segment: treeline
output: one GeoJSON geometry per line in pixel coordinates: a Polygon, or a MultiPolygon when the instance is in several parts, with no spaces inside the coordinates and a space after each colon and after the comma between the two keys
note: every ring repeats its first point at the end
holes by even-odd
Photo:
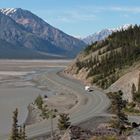
{"type": "Polygon", "coordinates": [[[85,61],[78,61],[77,60],[76,65],[78,68],[77,73],[80,72],[78,71],[84,67],[90,69],[90,71],[87,77],[87,78],[93,76],[93,83],[97,83],[96,84],[104,89],[107,88],[117,80],[120,76],[119,72],[123,69],[133,65],[134,63],[135,62],[140,60],[140,26],[139,28],[136,24],[133,29],[132,27],[131,27],[127,30],[114,33],[111,35],[105,40],[99,42],[95,42],[94,44],[87,46],[88,47],[84,49],[85,54],[95,52],[93,51],[98,51],[98,54],[95,56],[85,61]]]}

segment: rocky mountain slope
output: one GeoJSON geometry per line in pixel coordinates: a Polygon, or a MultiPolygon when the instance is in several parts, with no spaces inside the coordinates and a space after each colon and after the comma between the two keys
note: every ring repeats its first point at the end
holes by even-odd
{"type": "Polygon", "coordinates": [[[100,41],[104,39],[108,36],[112,34],[114,32],[121,31],[123,28],[123,30],[127,30],[130,26],[134,27],[134,25],[132,24],[126,24],[122,26],[114,29],[104,29],[100,31],[93,34],[94,35],[89,35],[88,37],[82,38],[79,37],[77,38],[83,41],[87,44],[91,44],[93,41],[93,43],[97,41],[100,41]]]}
{"type": "MultiPolygon", "coordinates": [[[[48,49],[56,50],[54,51],[58,53],[56,54],[62,54],[72,56],[76,56],[79,52],[83,50],[86,45],[84,42],[66,34],[58,29],[55,28],[50,25],[34,14],[29,11],[18,8],[14,9],[8,8],[10,9],[0,9],[0,13],[1,12],[6,15],[13,19],[15,22],[20,24],[23,25],[26,30],[27,31],[31,34],[33,35],[33,34],[36,35],[35,38],[35,40],[39,40],[36,38],[39,37],[39,38],[43,44],[48,46],[50,48],[48,49]],[[54,47],[56,48],[53,48],[54,47]]],[[[44,49],[44,45],[43,47],[41,43],[40,46],[39,44],[40,48],[41,52],[45,50],[41,50],[42,49],[44,49]]],[[[35,43],[34,44],[29,46],[30,47],[34,47],[35,43]]],[[[30,36],[30,37],[32,41],[34,37],[31,37],[31,35],[30,36]]],[[[25,43],[24,44],[28,45],[31,43],[25,43]]]]}
{"type": "Polygon", "coordinates": [[[139,38],[140,34],[140,27],[137,26],[131,27],[127,30],[114,33],[105,39],[101,41],[99,41],[87,46],[81,53],[79,53],[73,64],[69,66],[63,71],[67,76],[71,76],[78,79],[83,80],[83,84],[87,85],[94,86],[104,89],[108,89],[107,92],[110,91],[114,91],[123,90],[125,94],[125,99],[128,99],[128,101],[131,101],[131,94],[132,84],[134,83],[136,87],[137,90],[138,88],[138,84],[140,61],[140,42],[139,38]]]}
{"type": "Polygon", "coordinates": [[[52,44],[48,41],[30,32],[22,25],[17,23],[12,19],[9,17],[5,15],[0,12],[0,37],[1,43],[0,50],[1,48],[0,55],[1,53],[0,58],[20,58],[20,54],[21,56],[21,58],[39,58],[37,57],[44,58],[48,58],[46,54],[43,56],[40,52],[55,54],[61,54],[66,53],[66,51],[62,49],[58,48],[52,44]]]}

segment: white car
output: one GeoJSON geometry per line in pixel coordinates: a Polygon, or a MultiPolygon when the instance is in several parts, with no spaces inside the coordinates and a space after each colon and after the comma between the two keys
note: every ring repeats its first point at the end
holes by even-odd
{"type": "Polygon", "coordinates": [[[90,91],[91,90],[89,86],[85,86],[85,90],[88,91],[90,91]]]}

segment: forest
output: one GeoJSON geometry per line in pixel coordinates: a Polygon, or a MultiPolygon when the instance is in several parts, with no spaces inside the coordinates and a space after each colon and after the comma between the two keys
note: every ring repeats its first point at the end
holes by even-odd
{"type": "Polygon", "coordinates": [[[87,76],[87,78],[89,77],[93,77],[93,79],[92,83],[104,89],[106,89],[107,88],[122,76],[121,71],[137,63],[140,59],[140,26],[135,25],[132,29],[130,26],[128,30],[122,30],[119,32],[115,32],[110,35],[105,39],[101,41],[93,43],[92,44],[87,46],[82,53],[84,53],[85,56],[98,50],[98,54],[93,56],[86,60],[82,61],[77,60],[76,64],[77,70],[77,74],[82,67],[90,69],[90,71],[87,76]]]}

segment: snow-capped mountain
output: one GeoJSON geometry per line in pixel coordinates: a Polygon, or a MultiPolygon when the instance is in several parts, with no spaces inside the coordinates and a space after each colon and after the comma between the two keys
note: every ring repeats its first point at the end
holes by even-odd
{"type": "Polygon", "coordinates": [[[126,24],[122,26],[114,29],[104,29],[98,32],[94,33],[94,34],[89,36],[85,38],[83,38],[77,37],[77,38],[82,40],[83,41],[87,44],[91,44],[93,41],[93,43],[97,41],[103,40],[104,39],[108,36],[112,34],[112,32],[115,32],[123,30],[127,30],[130,26],[134,27],[134,25],[132,24],[126,24]]]}
{"type": "MultiPolygon", "coordinates": [[[[28,38],[24,38],[23,36],[23,40],[22,40],[20,35],[24,34],[24,32],[20,34],[16,35],[13,29],[17,27],[10,28],[11,27],[8,23],[8,28],[12,29],[10,31],[11,31],[9,34],[8,30],[6,27],[4,28],[6,31],[3,31],[3,28],[0,30],[0,39],[5,39],[11,43],[13,43],[13,39],[15,43],[20,42],[18,43],[22,43],[23,46],[30,48],[36,48],[40,51],[46,51],[46,53],[50,53],[49,50],[50,50],[58,54],[61,53],[63,55],[73,57],[77,56],[77,54],[85,48],[86,44],[81,40],[75,38],[52,26],[36,15],[31,12],[30,11],[19,8],[14,9],[12,8],[3,8],[5,9],[0,9],[0,14],[2,15],[6,15],[2,17],[7,17],[9,21],[13,20],[16,22],[16,26],[19,25],[22,29],[26,30],[26,34],[28,32],[27,37],[26,35],[24,36],[28,38]],[[37,41],[39,42],[37,43],[34,42],[37,41]],[[37,46],[38,44],[38,47],[34,47],[37,46]],[[35,41],[33,41],[31,40],[35,40],[35,41]],[[46,48],[45,50],[43,49],[46,48]],[[61,50],[63,51],[58,51],[61,50]],[[30,34],[30,38],[29,36],[30,34]]],[[[0,24],[2,20],[3,23],[3,19],[0,20],[0,24]]],[[[4,24],[4,23],[2,24],[5,26],[4,24]]],[[[19,33],[18,30],[17,33],[19,33]]]]}

